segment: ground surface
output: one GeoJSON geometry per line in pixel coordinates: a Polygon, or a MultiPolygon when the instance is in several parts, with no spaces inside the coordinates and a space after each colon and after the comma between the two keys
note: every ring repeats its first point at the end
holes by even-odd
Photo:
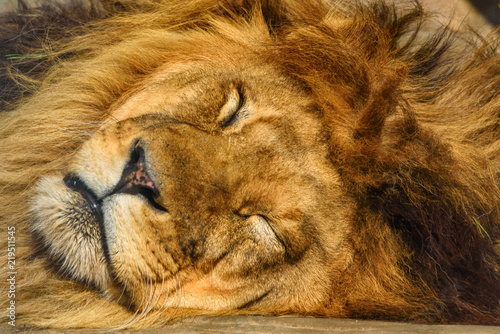
{"type": "MultiPolygon", "coordinates": [[[[232,317],[200,317],[185,319],[180,322],[161,329],[157,329],[119,332],[130,334],[182,334],[229,333],[251,333],[255,334],[266,333],[278,334],[283,333],[289,334],[322,333],[348,333],[391,334],[401,333],[422,334],[500,334],[500,327],[478,326],[437,325],[412,324],[377,321],[371,321],[336,319],[319,319],[295,317],[272,317],[250,316],[234,316],[232,317]]],[[[58,334],[62,333],[73,334],[99,334],[110,333],[107,331],[86,331],[70,330],[62,331],[50,330],[36,331],[26,328],[15,328],[20,333],[29,333],[58,334]]],[[[0,326],[0,333],[8,333],[13,329],[8,326],[0,326]]]]}
{"type": "MultiPolygon", "coordinates": [[[[173,333],[177,334],[200,333],[289,333],[293,334],[314,333],[367,333],[382,334],[386,333],[445,334],[500,334],[500,327],[477,326],[429,325],[376,321],[370,321],[335,319],[320,319],[293,317],[283,317],[236,316],[232,317],[200,317],[187,319],[162,329],[134,331],[129,331],[125,333],[143,334],[166,334],[173,333]]],[[[454,15],[456,25],[463,21],[482,32],[489,30],[489,26],[476,9],[466,1],[460,0],[420,0],[426,7],[440,13],[436,18],[446,23],[450,15],[454,15]]],[[[495,18],[500,18],[498,5],[499,1],[495,0],[476,0],[478,9],[491,8],[485,12],[495,18]]],[[[0,333],[8,333],[13,330],[23,333],[31,333],[32,329],[19,327],[13,328],[8,325],[0,325],[0,333]]],[[[60,331],[51,330],[40,332],[50,334],[57,334],[61,333],[96,334],[108,333],[104,331],[60,331]]],[[[0,0],[0,12],[16,8],[17,0],[0,0]]]]}

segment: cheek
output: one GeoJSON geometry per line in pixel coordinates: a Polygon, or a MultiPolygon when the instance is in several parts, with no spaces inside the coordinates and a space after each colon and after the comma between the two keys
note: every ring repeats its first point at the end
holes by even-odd
{"type": "MultiPolygon", "coordinates": [[[[242,279],[257,279],[268,270],[272,267],[276,268],[284,263],[285,259],[285,247],[277,238],[275,233],[267,222],[261,217],[256,215],[248,218],[240,228],[232,233],[231,245],[227,247],[227,254],[215,268],[214,274],[222,278],[229,280],[235,277],[242,279]]],[[[220,237],[211,238],[213,244],[220,243],[220,237]]],[[[214,235],[219,235],[223,233],[228,233],[229,229],[225,229],[214,235]]]]}
{"type": "Polygon", "coordinates": [[[171,224],[169,214],[156,211],[150,208],[146,201],[140,197],[124,194],[119,194],[106,199],[103,204],[105,239],[113,271],[117,278],[122,284],[135,285],[145,280],[161,281],[175,274],[179,268],[179,260],[175,261],[174,257],[178,256],[179,252],[175,242],[177,238],[173,229],[168,228],[171,224]],[[170,240],[170,244],[166,245],[166,240],[170,240]]]}

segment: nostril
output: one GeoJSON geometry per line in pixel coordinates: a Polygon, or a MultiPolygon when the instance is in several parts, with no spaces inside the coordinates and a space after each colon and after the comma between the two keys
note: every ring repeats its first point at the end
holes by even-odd
{"type": "Polygon", "coordinates": [[[121,178],[112,193],[123,192],[135,194],[139,192],[140,188],[145,188],[150,190],[154,193],[158,192],[146,169],[146,166],[144,150],[136,143],[131,151],[129,160],[124,169],[121,178]]]}
{"type": "Polygon", "coordinates": [[[144,150],[136,142],[131,152],[129,161],[125,167],[123,172],[121,178],[110,195],[118,193],[126,193],[134,195],[140,194],[148,200],[152,206],[162,211],[168,211],[154,200],[159,196],[159,191],[148,174],[144,150]]]}
{"type": "Polygon", "coordinates": [[[136,164],[141,158],[144,159],[144,151],[140,145],[139,147],[138,139],[134,144],[130,154],[130,159],[128,163],[129,164],[136,164]]]}

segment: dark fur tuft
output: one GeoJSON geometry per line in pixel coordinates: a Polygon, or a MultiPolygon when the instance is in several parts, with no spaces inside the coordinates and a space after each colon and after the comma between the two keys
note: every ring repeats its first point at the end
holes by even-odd
{"type": "Polygon", "coordinates": [[[36,88],[36,78],[52,65],[51,54],[56,47],[54,43],[74,36],[78,33],[76,29],[94,20],[104,18],[106,13],[98,1],[92,1],[72,0],[65,4],[54,1],[45,1],[38,7],[32,7],[22,0],[18,0],[18,10],[2,14],[0,20],[0,110],[7,110],[13,107],[12,103],[20,97],[28,95],[32,89],[36,88]]]}
{"type": "Polygon", "coordinates": [[[358,8],[358,20],[336,30],[321,23],[311,25],[302,31],[301,37],[282,43],[282,65],[287,73],[295,73],[298,80],[315,94],[323,109],[331,135],[332,157],[360,207],[360,216],[364,210],[381,213],[395,233],[401,237],[411,256],[412,268],[408,272],[416,281],[423,279],[435,293],[435,310],[431,313],[434,321],[458,321],[500,324],[499,303],[500,292],[499,257],[494,248],[500,237],[500,210],[499,171],[495,163],[499,157],[500,75],[499,36],[494,34],[487,40],[467,39],[445,27],[431,33],[425,26],[429,24],[419,3],[404,13],[379,1],[370,6],[358,8]],[[453,136],[429,130],[430,124],[440,124],[442,129],[455,126],[462,129],[453,136]],[[479,121],[472,115],[482,115],[488,120],[479,121]],[[497,140],[487,142],[486,135],[497,140]]]}

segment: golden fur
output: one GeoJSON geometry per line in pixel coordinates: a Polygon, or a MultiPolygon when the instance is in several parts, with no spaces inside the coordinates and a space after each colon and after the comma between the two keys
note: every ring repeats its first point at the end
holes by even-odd
{"type": "MultiPolygon", "coordinates": [[[[45,34],[53,39],[25,38],[31,53],[48,55],[9,61],[9,75],[1,78],[13,88],[2,93],[4,110],[0,116],[0,198],[2,263],[7,263],[7,228],[15,226],[15,298],[5,301],[16,300],[16,325],[62,328],[119,328],[158,326],[180,316],[203,314],[291,314],[446,322],[499,324],[499,258],[494,248],[499,237],[500,199],[499,179],[500,155],[500,60],[496,46],[498,34],[480,42],[428,24],[418,3],[397,9],[378,0],[368,4],[308,1],[167,0],[153,1],[92,2],[92,6],[45,7],[44,18],[63,10],[67,21],[59,19],[45,34]],[[83,21],[91,22],[64,35],[57,27],[78,25],[83,21]]],[[[2,40],[13,50],[23,50],[21,26],[28,23],[14,15],[3,17],[2,40]],[[22,41],[12,46],[12,33],[22,41]]],[[[2,278],[9,270],[2,264],[2,278]]]]}

